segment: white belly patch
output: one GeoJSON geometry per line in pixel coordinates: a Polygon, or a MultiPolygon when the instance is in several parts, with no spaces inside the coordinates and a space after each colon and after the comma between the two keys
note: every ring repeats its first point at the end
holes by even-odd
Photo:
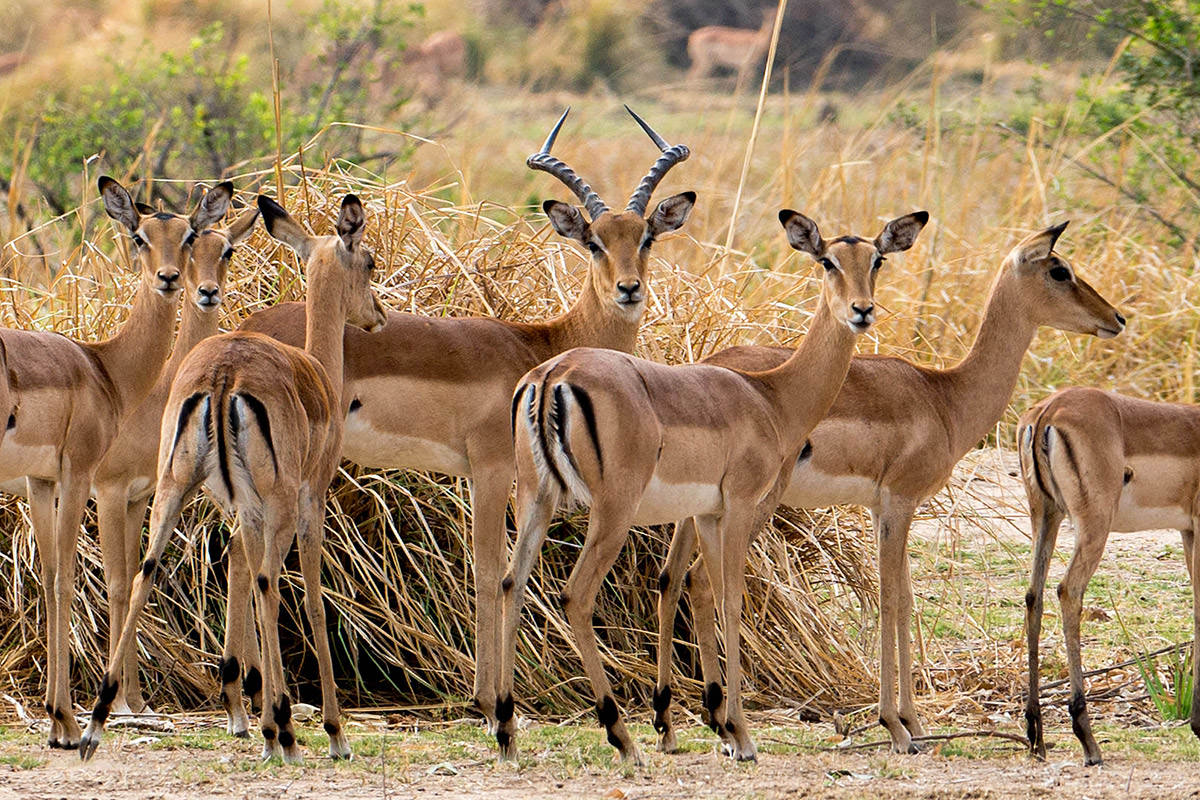
{"type": "Polygon", "coordinates": [[[806,464],[801,464],[793,470],[790,482],[781,499],[781,504],[794,508],[821,508],[835,505],[850,504],[869,506],[874,504],[877,492],[875,480],[862,476],[848,476],[825,474],[806,464]]]}
{"type": "Polygon", "coordinates": [[[721,513],[723,509],[722,496],[718,485],[703,483],[665,483],[655,476],[645,488],[633,523],[641,525],[670,523],[688,517],[721,513]]]}
{"type": "Polygon", "coordinates": [[[363,466],[381,468],[422,470],[467,477],[470,473],[469,463],[463,453],[440,442],[409,436],[400,436],[376,429],[358,415],[352,413],[348,417],[344,432],[343,447],[343,457],[363,466]]]}

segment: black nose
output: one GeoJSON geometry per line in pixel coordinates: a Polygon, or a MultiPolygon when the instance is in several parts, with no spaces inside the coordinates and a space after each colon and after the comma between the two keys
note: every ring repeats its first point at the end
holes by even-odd
{"type": "Polygon", "coordinates": [[[640,289],[640,280],[635,280],[631,281],[624,281],[616,283],[619,291],[627,295],[632,295],[640,289]]]}
{"type": "Polygon", "coordinates": [[[165,284],[169,286],[174,284],[179,278],[180,274],[178,270],[172,271],[163,271],[161,270],[157,272],[157,278],[165,284]]]}
{"type": "Polygon", "coordinates": [[[217,298],[220,292],[219,288],[202,288],[198,288],[198,292],[201,297],[207,299],[212,300],[217,298]]]}
{"type": "Polygon", "coordinates": [[[1125,326],[1126,324],[1126,318],[1119,312],[1115,312],[1116,319],[1120,325],[1125,326]]]}
{"type": "Polygon", "coordinates": [[[872,304],[864,308],[862,308],[857,305],[852,303],[851,305],[851,309],[865,319],[874,309],[874,305],[872,304]]]}

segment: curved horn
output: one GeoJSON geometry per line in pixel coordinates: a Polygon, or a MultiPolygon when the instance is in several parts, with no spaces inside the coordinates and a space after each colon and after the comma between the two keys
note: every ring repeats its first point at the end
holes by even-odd
{"type": "Polygon", "coordinates": [[[596,192],[565,163],[550,155],[550,150],[570,110],[569,106],[557,122],[540,150],[528,157],[526,163],[529,168],[544,171],[559,179],[578,196],[593,221],[609,210],[596,192]]]}
{"type": "Polygon", "coordinates": [[[662,153],[642,180],[631,197],[626,209],[643,215],[651,195],[666,173],[675,165],[687,159],[691,152],[685,145],[679,144],[671,146],[626,104],[625,108],[638,124],[649,136],[662,153]]]}

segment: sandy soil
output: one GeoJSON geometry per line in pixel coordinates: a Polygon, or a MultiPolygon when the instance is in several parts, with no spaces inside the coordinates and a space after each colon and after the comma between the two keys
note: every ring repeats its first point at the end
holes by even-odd
{"type": "MultiPolygon", "coordinates": [[[[1183,798],[1200,796],[1195,765],[1116,758],[1100,768],[1083,768],[1075,758],[1036,763],[1015,752],[984,758],[953,758],[933,753],[910,757],[857,752],[802,755],[764,754],[757,765],[736,765],[709,752],[652,757],[649,767],[624,774],[619,769],[586,769],[569,777],[554,774],[557,770],[538,765],[518,771],[483,759],[414,766],[391,775],[364,770],[368,765],[337,765],[313,758],[307,767],[259,767],[250,743],[230,743],[236,754],[221,756],[210,750],[157,750],[128,742],[103,749],[90,764],[82,764],[73,753],[40,753],[46,763],[29,770],[0,765],[0,797],[85,800],[92,798],[342,798],[346,799],[389,797],[453,798],[479,796],[494,798],[716,798],[720,797],[905,798],[1183,798]]],[[[404,747],[403,737],[396,737],[396,748],[404,747]]]]}

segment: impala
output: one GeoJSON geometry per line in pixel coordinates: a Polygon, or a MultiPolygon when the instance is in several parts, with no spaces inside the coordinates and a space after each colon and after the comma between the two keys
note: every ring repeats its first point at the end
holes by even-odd
{"type": "Polygon", "coordinates": [[[146,558],[133,583],[129,610],[79,751],[85,760],[95,752],[120,684],[120,672],[136,635],[137,619],[147,603],[166,546],[184,504],[203,484],[228,513],[237,512],[245,567],[256,575],[256,605],[263,650],[263,758],[280,756],[291,764],[302,760],[295,739],[278,638],[279,580],[284,557],[297,538],[306,610],[320,669],[323,719],[331,758],[350,758],[350,748],[340,721],[320,582],[325,496],[339,461],[343,427],[343,327],[348,323],[373,332],[386,324],[386,316],[369,283],[375,261],[363,242],[364,211],[356,195],[344,197],[334,235],[318,237],[307,234],[278,203],[260,194],[257,204],[269,234],[295,250],[307,267],[305,348],[301,350],[257,333],[238,332],[205,338],[185,357],[174,379],[162,418],[156,485],[146,558]]]}
{"type": "Polygon", "coordinates": [[[77,748],[81,737],[71,701],[69,640],[78,538],[94,472],[116,437],[122,417],[141,402],[152,389],[168,356],[181,286],[180,280],[196,237],[224,215],[232,195],[232,184],[222,183],[205,194],[190,217],[155,210],[135,202],[125,188],[106,175],[98,183],[106,213],[129,230],[142,276],[127,320],[115,337],[99,343],[81,343],[52,333],[0,329],[7,361],[8,383],[21,402],[8,416],[6,435],[0,445],[0,482],[25,478],[32,525],[39,558],[47,621],[46,709],[51,718],[50,747],[77,748]]]}
{"type": "Polygon", "coordinates": [[[554,511],[563,499],[591,507],[585,542],[561,597],[577,649],[595,695],[598,718],[621,758],[640,763],[640,754],[623,723],[597,649],[592,615],[599,586],[623,547],[630,525],[663,523],[691,515],[699,518],[701,546],[719,597],[725,637],[727,698],[714,713],[728,753],[741,761],[757,757],[741,705],[740,622],[746,549],[775,504],[808,434],[834,398],[849,366],[857,337],[874,323],[874,285],[884,254],[908,250],[929,217],[921,211],[890,221],[873,241],[849,235],[824,241],[814,221],[789,209],[779,215],[792,247],[811,256],[825,268],[820,304],[801,347],[776,369],[748,371],[698,364],[668,366],[609,351],[580,347],[530,370],[517,387],[512,404],[516,432],[518,538],[504,583],[504,630],[497,739],[502,760],[516,758],[512,691],[517,629],[525,588],[554,511]]]}
{"type": "MultiPolygon", "coordinates": [[[[507,540],[504,517],[515,474],[510,414],[513,387],[525,372],[554,355],[583,344],[631,352],[645,307],[649,251],[656,238],[684,225],[696,196],[690,191],[664,199],[648,217],[645,210],[655,188],[672,167],[690,155],[685,145],[670,146],[634,113],[634,117],[663,153],[637,187],[624,212],[613,212],[575,172],[549,152],[567,115],[564,111],[540,150],[528,158],[527,165],[557,177],[582,200],[591,222],[576,207],[551,199],[542,205],[555,231],[586,246],[593,255],[580,296],[568,312],[544,322],[524,323],[488,318],[434,318],[392,311],[385,331],[369,336],[351,328],[346,329],[346,397],[351,399],[342,456],[363,466],[429,470],[470,479],[473,563],[476,593],[476,667],[473,696],[478,707],[494,728],[499,631],[497,613],[507,540]]],[[[287,303],[252,315],[241,329],[263,332],[288,343],[303,336],[302,306],[287,303]]],[[[224,658],[227,662],[245,651],[237,631],[230,625],[224,658]]],[[[232,705],[242,707],[235,669],[222,678],[232,705]]],[[[230,576],[231,599],[249,576],[230,576]]]]}
{"type": "MultiPolygon", "coordinates": [[[[993,284],[975,343],[962,362],[946,371],[918,366],[896,357],[856,357],[828,414],[813,430],[781,496],[781,504],[799,509],[851,503],[869,507],[877,540],[881,623],[880,723],[889,731],[893,752],[917,752],[911,737],[924,735],[914,703],[910,627],[913,599],[907,544],[909,529],[916,507],[946,484],[957,461],[989,432],[1002,415],[1018,377],[1021,362],[1039,326],[1111,338],[1119,334],[1126,324],[1122,315],[1077,274],[1074,268],[1053,249],[1065,223],[1027,237],[1007,255],[993,284]]],[[[661,750],[675,750],[675,737],[669,714],[671,630],[686,567],[695,550],[695,521],[680,522],[660,581],[658,675],[654,703],[661,750]]],[[[693,569],[690,581],[705,684],[712,688],[718,676],[710,595],[703,570],[693,569]]],[[[735,347],[710,356],[705,363],[741,369],[769,369],[791,356],[785,348],[735,347]]]]}
{"type": "MultiPolygon", "coordinates": [[[[257,209],[249,209],[240,214],[227,230],[212,228],[199,232],[191,247],[191,253],[182,275],[185,296],[192,300],[183,304],[182,318],[172,352],[149,395],[122,419],[116,436],[96,470],[92,483],[97,505],[97,517],[103,569],[109,600],[110,658],[115,648],[118,633],[127,613],[130,587],[137,567],[143,524],[155,480],[159,427],[170,386],[184,358],[198,342],[218,332],[219,315],[230,261],[236,244],[248,235],[259,213],[257,209]]],[[[129,650],[113,709],[116,714],[141,712],[147,708],[140,689],[135,650],[129,650]]]]}
{"type": "Polygon", "coordinates": [[[687,38],[687,52],[691,65],[687,74],[688,81],[706,77],[714,67],[724,67],[736,70],[740,84],[746,72],[754,67],[767,53],[776,13],[774,6],[762,9],[762,24],[757,30],[718,26],[706,26],[694,30],[687,38]]]}
{"type": "MultiPolygon", "coordinates": [[[[1067,571],[1058,587],[1071,690],[1069,706],[1073,730],[1083,747],[1087,766],[1103,763],[1086,708],[1080,646],[1080,628],[1083,594],[1100,561],[1109,532],[1128,532],[1171,527],[1181,531],[1184,560],[1192,584],[1194,629],[1200,637],[1200,599],[1194,543],[1200,512],[1197,490],[1200,483],[1200,407],[1142,400],[1089,388],[1067,388],[1025,411],[1019,422],[1019,448],[1023,478],[1029,502],[1034,541],[1032,574],[1026,598],[1029,686],[1025,712],[1031,753],[1045,759],[1038,681],[1038,650],[1043,608],[1043,591],[1060,524],[1068,514],[1075,525],[1076,539],[1067,571]]],[[[1190,725],[1193,732],[1200,737],[1200,660],[1193,658],[1190,725]]]]}

